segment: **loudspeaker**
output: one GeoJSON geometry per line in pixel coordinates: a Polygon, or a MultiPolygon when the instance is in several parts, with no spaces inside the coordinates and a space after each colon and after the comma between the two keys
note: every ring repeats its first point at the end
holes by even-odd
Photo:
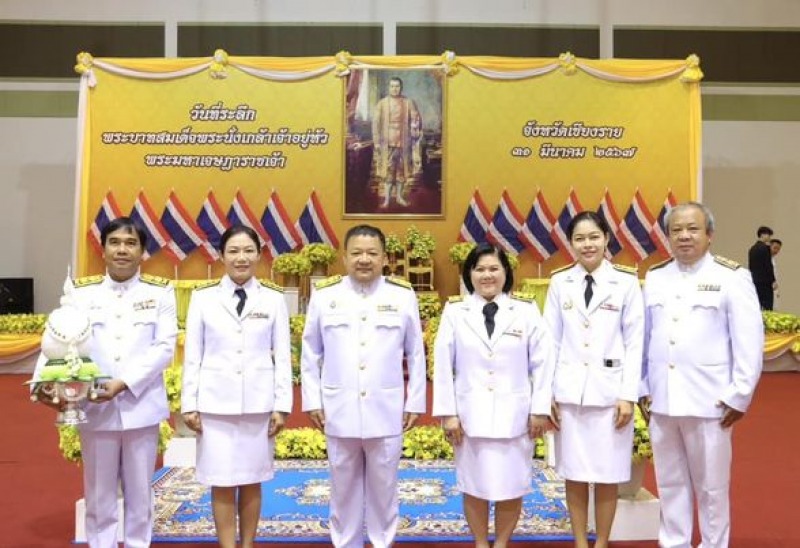
{"type": "Polygon", "coordinates": [[[33,313],[34,305],[34,287],[32,278],[0,278],[0,314],[14,314],[33,313]]]}

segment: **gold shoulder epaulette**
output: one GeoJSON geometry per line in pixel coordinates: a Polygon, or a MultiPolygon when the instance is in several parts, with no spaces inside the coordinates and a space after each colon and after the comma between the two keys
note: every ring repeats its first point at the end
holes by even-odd
{"type": "Polygon", "coordinates": [[[169,285],[170,281],[169,279],[163,277],[146,274],[140,274],[140,280],[145,283],[162,287],[165,287],[169,285]]]}
{"type": "Polygon", "coordinates": [[[220,284],[220,280],[209,280],[207,281],[198,283],[198,284],[192,289],[196,291],[218,286],[220,284]]]}
{"type": "Polygon", "coordinates": [[[656,270],[664,267],[674,261],[674,258],[671,258],[656,264],[650,267],[649,270],[650,271],[656,270]]]}
{"type": "Polygon", "coordinates": [[[401,278],[392,276],[386,278],[386,281],[395,285],[409,289],[413,289],[412,284],[408,280],[401,278]]]}
{"type": "Polygon", "coordinates": [[[101,275],[93,275],[91,276],[87,276],[76,278],[73,282],[74,287],[81,287],[85,286],[98,284],[102,282],[105,276],[101,275]]]}
{"type": "Polygon", "coordinates": [[[461,295],[454,295],[449,297],[448,298],[448,303],[454,303],[463,302],[465,296],[461,295]]]}
{"type": "Polygon", "coordinates": [[[283,293],[284,292],[284,288],[270,280],[263,279],[259,279],[260,284],[264,287],[283,293]]]}
{"type": "Polygon", "coordinates": [[[512,299],[530,303],[535,303],[535,297],[529,293],[519,292],[514,292],[510,295],[512,299]]]}
{"type": "Polygon", "coordinates": [[[617,264],[613,264],[613,268],[618,271],[634,275],[638,275],[638,268],[626,265],[617,264]]]}
{"type": "Polygon", "coordinates": [[[550,276],[569,269],[573,267],[577,263],[573,262],[568,264],[561,267],[555,269],[550,272],[550,276]]]}
{"type": "Polygon", "coordinates": [[[340,283],[344,278],[340,275],[334,275],[319,281],[314,284],[315,289],[322,289],[340,283]]]}
{"type": "Polygon", "coordinates": [[[718,255],[714,255],[714,259],[717,263],[730,269],[735,270],[741,267],[739,263],[730,259],[718,255]]]}

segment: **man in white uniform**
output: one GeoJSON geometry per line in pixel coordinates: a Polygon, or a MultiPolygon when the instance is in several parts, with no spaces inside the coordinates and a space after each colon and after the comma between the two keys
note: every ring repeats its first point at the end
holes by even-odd
{"type": "Polygon", "coordinates": [[[350,228],[345,237],[345,257],[346,277],[336,276],[318,283],[309,303],[302,345],[302,406],[314,424],[326,433],[331,479],[330,526],[332,544],[338,547],[362,547],[364,520],[370,542],[376,548],[384,548],[392,544],[397,530],[399,510],[397,487],[397,472],[402,449],[402,432],[410,428],[425,409],[426,388],[424,351],[416,296],[407,281],[381,276],[385,261],[385,237],[379,229],[365,224],[350,228]],[[404,382],[403,357],[409,374],[407,389],[404,382]]]}
{"type": "Polygon", "coordinates": [[[744,415],[751,401],[761,370],[763,346],[763,328],[759,304],[750,273],[735,262],[708,253],[715,225],[711,211],[700,203],[690,202],[675,207],[666,218],[669,241],[674,258],[650,269],[645,279],[646,337],[643,369],[645,392],[639,403],[650,422],[658,490],[662,503],[659,545],[668,548],[691,547],[694,503],[696,498],[703,548],[723,548],[728,546],[730,534],[729,498],[732,425],[744,415]]]}
{"type": "MultiPolygon", "coordinates": [[[[86,533],[90,548],[117,548],[117,486],[122,486],[125,515],[124,542],[125,548],[144,548],[150,546],[153,523],[151,478],[155,468],[160,422],[169,416],[162,372],[173,358],[177,327],[174,292],[165,279],[139,274],[139,268],[146,243],[146,234],[126,216],[110,222],[100,234],[107,275],[76,279],[75,304],[89,312],[92,330],[91,358],[108,377],[97,400],[86,405],[87,423],[80,426],[86,509],[86,533]]],[[[37,373],[47,360],[41,355],[37,364],[37,373]]],[[[40,401],[55,406],[41,394],[40,401]]]]}

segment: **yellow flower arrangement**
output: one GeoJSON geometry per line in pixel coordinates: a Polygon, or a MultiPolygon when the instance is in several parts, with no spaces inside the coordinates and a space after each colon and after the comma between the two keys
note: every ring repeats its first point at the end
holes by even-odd
{"type": "Polygon", "coordinates": [[[8,314],[6,315],[0,315],[0,334],[15,334],[19,335],[28,334],[42,334],[48,317],[46,314],[8,314]]]}
{"type": "Polygon", "coordinates": [[[426,260],[431,258],[436,248],[436,242],[430,232],[422,232],[414,225],[410,225],[406,232],[406,246],[408,249],[408,257],[412,259],[417,259],[426,260]]]}
{"type": "Polygon", "coordinates": [[[290,317],[290,345],[292,373],[292,379],[294,384],[300,384],[301,380],[301,372],[300,363],[302,348],[302,336],[305,325],[305,315],[294,315],[290,317]]]}
{"type": "Polygon", "coordinates": [[[272,264],[272,270],[277,273],[291,275],[306,275],[310,273],[312,269],[312,265],[309,258],[299,253],[290,252],[282,254],[276,257],[272,264]]]}
{"type": "MultiPolygon", "coordinates": [[[[81,443],[77,427],[70,425],[62,425],[58,426],[59,440],[59,447],[65,460],[80,465],[82,461],[81,443]]],[[[162,421],[159,426],[158,454],[164,454],[173,435],[174,431],[167,421],[162,421]]]]}
{"type": "Polygon", "coordinates": [[[461,242],[454,244],[449,248],[448,255],[450,262],[457,265],[460,267],[464,264],[469,253],[475,248],[476,244],[472,242],[461,242]]]}
{"type": "Polygon", "coordinates": [[[313,266],[318,265],[327,266],[331,264],[336,260],[337,253],[334,247],[324,243],[312,243],[305,246],[301,249],[300,254],[306,257],[313,266]]]}
{"type": "Polygon", "coordinates": [[[181,408],[182,374],[182,364],[174,362],[163,372],[165,386],[170,413],[179,413],[181,408]]]}
{"type": "Polygon", "coordinates": [[[423,322],[428,321],[437,316],[440,315],[442,309],[442,305],[437,294],[431,293],[423,293],[418,295],[418,305],[420,318],[423,322]]]}
{"type": "Polygon", "coordinates": [[[638,405],[634,405],[634,436],[632,452],[632,459],[634,463],[644,462],[648,462],[652,460],[653,454],[648,426],[644,418],[638,405]]]}
{"type": "Polygon", "coordinates": [[[438,426],[429,425],[425,426],[419,426],[412,428],[405,433],[403,437],[403,457],[419,460],[446,459],[451,460],[454,458],[453,447],[445,438],[443,429],[438,426]]]}
{"type": "Polygon", "coordinates": [[[404,252],[405,247],[403,243],[396,234],[391,233],[386,235],[386,252],[392,254],[396,254],[404,252]]]}
{"type": "Polygon", "coordinates": [[[780,334],[787,334],[800,333],[800,317],[790,313],[783,313],[771,311],[762,311],[762,315],[765,333],[780,334]]]}
{"type": "Polygon", "coordinates": [[[423,334],[423,342],[426,350],[427,376],[429,380],[433,380],[434,354],[434,343],[441,319],[441,316],[437,315],[429,320],[426,325],[423,334]]]}
{"type": "Polygon", "coordinates": [[[280,459],[324,459],[327,455],[325,435],[320,431],[316,429],[308,427],[284,429],[276,436],[275,443],[275,458],[280,459]]]}

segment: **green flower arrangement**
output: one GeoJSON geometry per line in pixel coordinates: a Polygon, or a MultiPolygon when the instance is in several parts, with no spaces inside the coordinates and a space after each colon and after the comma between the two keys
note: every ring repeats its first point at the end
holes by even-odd
{"type": "Polygon", "coordinates": [[[295,275],[299,276],[308,275],[312,269],[312,264],[309,258],[299,253],[291,252],[282,254],[275,258],[272,264],[272,270],[280,274],[289,275],[295,275]]]}
{"type": "Polygon", "coordinates": [[[511,253],[507,253],[507,258],[509,262],[509,266],[510,266],[512,270],[516,270],[519,266],[520,262],[518,257],[519,256],[511,253]]]}
{"type": "Polygon", "coordinates": [[[462,267],[469,253],[475,248],[476,244],[472,242],[460,242],[455,244],[454,244],[449,248],[448,255],[450,262],[459,266],[462,267]]]}
{"type": "Polygon", "coordinates": [[[770,334],[792,334],[800,332],[800,317],[790,313],[783,313],[771,311],[762,311],[762,315],[765,333],[770,334]]]}
{"type": "Polygon", "coordinates": [[[386,235],[386,253],[396,254],[401,253],[406,249],[403,243],[396,234],[391,233],[386,235]]]}
{"type": "Polygon", "coordinates": [[[275,443],[275,458],[280,459],[324,459],[327,455],[326,442],[325,435],[320,431],[314,428],[306,427],[301,428],[284,429],[276,436],[275,443]]]}
{"type": "Polygon", "coordinates": [[[406,232],[406,246],[408,249],[408,258],[415,259],[426,260],[431,258],[436,248],[436,242],[430,232],[422,232],[414,225],[410,225],[406,232]]]}
{"type": "Polygon", "coordinates": [[[301,367],[300,362],[302,350],[302,337],[306,319],[305,315],[294,315],[290,317],[290,331],[292,379],[293,383],[299,385],[301,381],[301,367]]]}
{"type": "Polygon", "coordinates": [[[324,243],[312,243],[305,246],[301,249],[300,254],[306,257],[310,262],[312,266],[320,265],[323,266],[327,266],[331,264],[336,260],[337,253],[334,247],[324,243]]]}
{"type": "Polygon", "coordinates": [[[430,320],[441,313],[442,309],[442,305],[437,293],[421,293],[417,295],[418,299],[418,305],[420,318],[423,322],[430,320]]]}
{"type": "Polygon", "coordinates": [[[403,437],[403,457],[419,460],[447,459],[451,461],[454,457],[454,453],[452,445],[446,440],[442,427],[429,425],[427,426],[420,426],[412,428],[405,433],[403,437]]]}
{"type": "Polygon", "coordinates": [[[653,453],[648,426],[644,418],[638,405],[634,405],[634,436],[632,452],[632,459],[634,463],[647,462],[652,461],[653,453]]]}
{"type": "MultiPolygon", "coordinates": [[[[58,426],[59,440],[59,448],[66,461],[80,465],[82,462],[82,454],[80,438],[77,426],[68,425],[58,426]]],[[[174,433],[173,429],[167,421],[162,421],[159,426],[158,454],[164,454],[174,433]]]]}
{"type": "Polygon", "coordinates": [[[0,315],[0,334],[42,334],[48,317],[46,314],[9,314],[5,315],[0,315]]]}

